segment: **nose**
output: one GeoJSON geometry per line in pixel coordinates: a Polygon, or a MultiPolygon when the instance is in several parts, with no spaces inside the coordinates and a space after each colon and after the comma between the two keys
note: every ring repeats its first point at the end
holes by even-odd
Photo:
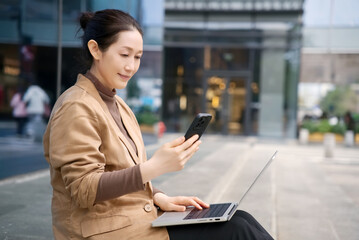
{"type": "Polygon", "coordinates": [[[128,61],[125,66],[125,70],[128,71],[134,71],[135,65],[134,61],[128,61]]]}

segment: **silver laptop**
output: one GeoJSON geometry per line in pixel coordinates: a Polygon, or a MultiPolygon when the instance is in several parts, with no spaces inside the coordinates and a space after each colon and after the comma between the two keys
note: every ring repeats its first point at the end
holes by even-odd
{"type": "Polygon", "coordinates": [[[235,212],[238,206],[242,201],[247,194],[260,176],[271,163],[274,158],[275,158],[278,151],[275,152],[268,161],[256,177],[252,183],[243,195],[239,202],[220,203],[216,204],[211,204],[209,208],[201,210],[199,210],[193,207],[189,207],[183,212],[164,212],[162,215],[152,222],[152,227],[158,227],[178,225],[192,224],[203,223],[220,222],[229,221],[235,212]]]}

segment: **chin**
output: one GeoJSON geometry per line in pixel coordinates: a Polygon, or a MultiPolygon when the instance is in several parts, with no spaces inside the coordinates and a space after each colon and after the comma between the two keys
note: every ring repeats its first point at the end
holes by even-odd
{"type": "Polygon", "coordinates": [[[122,89],[126,88],[127,84],[127,82],[125,83],[121,83],[119,84],[114,88],[118,89],[122,89]]]}

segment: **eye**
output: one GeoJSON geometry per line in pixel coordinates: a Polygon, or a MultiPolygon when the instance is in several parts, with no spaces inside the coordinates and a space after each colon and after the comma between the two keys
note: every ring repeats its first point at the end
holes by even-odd
{"type": "Polygon", "coordinates": [[[139,60],[139,58],[140,60],[142,56],[135,56],[135,58],[139,60]]]}
{"type": "Polygon", "coordinates": [[[119,54],[123,57],[128,57],[130,55],[126,54],[119,54]]]}

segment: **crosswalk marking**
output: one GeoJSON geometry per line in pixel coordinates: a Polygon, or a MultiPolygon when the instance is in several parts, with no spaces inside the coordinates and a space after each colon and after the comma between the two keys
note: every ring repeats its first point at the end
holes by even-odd
{"type": "Polygon", "coordinates": [[[1,152],[6,151],[11,151],[16,150],[17,152],[20,151],[24,151],[40,149],[42,150],[42,143],[40,142],[35,142],[34,140],[26,138],[10,137],[0,137],[0,150],[1,152]]]}

